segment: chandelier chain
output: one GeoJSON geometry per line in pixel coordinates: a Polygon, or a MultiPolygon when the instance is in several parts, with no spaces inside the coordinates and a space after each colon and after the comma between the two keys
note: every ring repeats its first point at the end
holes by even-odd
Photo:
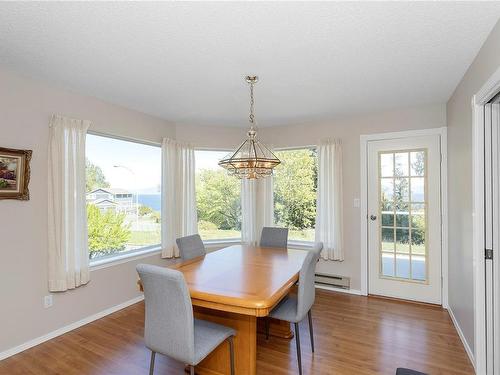
{"type": "Polygon", "coordinates": [[[247,139],[241,143],[239,147],[235,151],[228,155],[223,159],[219,161],[219,165],[227,170],[229,174],[239,178],[250,179],[257,179],[271,176],[275,167],[281,163],[280,161],[268,147],[261,143],[256,137],[254,106],[255,102],[254,97],[254,85],[258,80],[258,76],[252,76],[248,75],[245,79],[250,86],[250,101],[249,116],[250,128],[247,133],[247,139]]]}
{"type": "Polygon", "coordinates": [[[250,110],[249,121],[252,125],[253,126],[255,122],[254,109],[254,84],[252,81],[250,84],[250,110]]]}

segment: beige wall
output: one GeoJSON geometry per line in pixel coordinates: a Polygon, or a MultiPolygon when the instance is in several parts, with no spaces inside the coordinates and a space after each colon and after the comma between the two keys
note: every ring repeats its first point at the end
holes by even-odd
{"type": "MultiPolygon", "coordinates": [[[[43,308],[43,296],[48,295],[47,282],[47,170],[48,124],[51,115],[55,113],[93,121],[92,130],[158,142],[165,136],[175,136],[175,128],[164,121],[92,98],[77,95],[0,69],[0,147],[33,149],[32,169],[30,186],[31,200],[25,201],[0,200],[0,327],[0,353],[8,349],[138,296],[136,285],[135,261],[92,272],[89,285],[68,292],[55,294],[53,307],[47,309],[43,308]]],[[[139,260],[142,262],[160,263],[159,255],[139,260]]]]}
{"type": "Polygon", "coordinates": [[[500,66],[500,23],[497,23],[472,64],[461,81],[447,104],[448,137],[449,193],[449,304],[470,347],[474,351],[474,316],[473,293],[473,262],[472,239],[472,116],[471,98],[500,66]]]}
{"type": "Polygon", "coordinates": [[[445,104],[438,104],[423,107],[398,110],[336,120],[319,124],[307,124],[288,127],[277,127],[261,129],[260,134],[265,141],[274,144],[276,148],[285,147],[315,145],[320,139],[330,137],[340,138],[343,143],[343,191],[344,201],[343,212],[345,260],[341,262],[329,261],[321,261],[317,271],[351,277],[351,289],[360,290],[360,213],[359,208],[353,208],[353,200],[360,197],[360,135],[367,134],[440,127],[446,126],[445,104]]]}
{"type": "MultiPolygon", "coordinates": [[[[91,98],[82,96],[0,69],[0,146],[30,149],[34,151],[32,165],[31,200],[27,202],[0,201],[1,211],[9,215],[0,220],[0,238],[5,239],[0,246],[2,261],[0,265],[0,299],[5,302],[0,310],[0,352],[138,296],[135,284],[136,276],[134,268],[139,260],[92,272],[92,281],[86,286],[70,292],[55,295],[54,307],[43,309],[43,296],[47,294],[47,182],[47,152],[48,122],[51,114],[56,113],[93,121],[92,130],[116,135],[157,142],[165,135],[193,143],[196,147],[233,148],[244,139],[246,131],[240,128],[202,127],[183,125],[173,126],[162,120],[91,98]]],[[[403,109],[348,118],[339,118],[326,123],[304,124],[287,127],[262,128],[259,133],[262,140],[278,148],[311,145],[326,137],[342,138],[344,146],[343,180],[344,184],[344,231],[346,258],[344,262],[321,262],[319,271],[352,277],[352,289],[360,289],[360,237],[359,208],[353,208],[353,198],[359,198],[359,135],[364,134],[441,127],[446,125],[446,116],[444,103],[416,108],[403,109]]],[[[157,255],[141,260],[141,262],[162,263],[157,255]]]]}
{"type": "MultiPolygon", "coordinates": [[[[259,136],[261,140],[278,148],[314,145],[322,138],[331,137],[341,138],[344,144],[343,167],[344,215],[345,262],[321,261],[317,271],[351,277],[351,289],[360,290],[360,231],[359,208],[353,208],[353,198],[359,198],[360,190],[359,139],[361,134],[365,134],[440,127],[446,126],[445,104],[439,104],[415,108],[404,109],[334,120],[327,123],[301,124],[293,126],[264,128],[259,129],[259,136]]],[[[245,137],[245,129],[216,127],[204,127],[177,125],[176,134],[178,139],[191,142],[197,147],[232,148],[239,144],[245,137]]]]}

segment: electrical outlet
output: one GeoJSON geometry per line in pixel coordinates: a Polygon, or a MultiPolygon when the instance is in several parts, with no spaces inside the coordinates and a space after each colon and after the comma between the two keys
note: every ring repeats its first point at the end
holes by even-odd
{"type": "Polygon", "coordinates": [[[44,296],[44,308],[48,308],[52,306],[53,304],[53,296],[50,294],[46,296],[44,296]]]}

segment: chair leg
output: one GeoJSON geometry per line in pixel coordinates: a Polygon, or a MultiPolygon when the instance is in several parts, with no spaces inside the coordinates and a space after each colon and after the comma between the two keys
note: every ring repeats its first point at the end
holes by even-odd
{"type": "Polygon", "coordinates": [[[299,371],[299,375],[302,375],[301,355],[300,340],[299,328],[299,324],[298,323],[294,323],[295,329],[295,334],[297,351],[297,355],[299,371]]]}
{"type": "Polygon", "coordinates": [[[190,375],[195,375],[195,366],[191,365],[190,366],[190,375]]]}
{"type": "Polygon", "coordinates": [[[314,353],[314,336],[313,332],[312,315],[311,310],[309,310],[308,315],[309,324],[309,328],[311,344],[311,348],[313,353],[314,353]]]}
{"type": "Polygon", "coordinates": [[[227,340],[229,341],[230,357],[230,363],[231,375],[235,375],[234,360],[234,343],[233,336],[232,336],[227,340]]]}
{"type": "Polygon", "coordinates": [[[265,328],[266,340],[270,339],[269,338],[269,328],[270,322],[268,317],[265,317],[265,328]]]}
{"type": "Polygon", "coordinates": [[[150,366],[149,375],[153,375],[154,373],[155,356],[156,353],[153,351],[152,350],[151,355],[150,366]]]}

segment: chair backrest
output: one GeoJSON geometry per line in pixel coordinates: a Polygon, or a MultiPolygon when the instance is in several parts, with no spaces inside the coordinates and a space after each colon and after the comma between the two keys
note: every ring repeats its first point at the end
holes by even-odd
{"type": "Polygon", "coordinates": [[[182,260],[188,260],[196,257],[205,255],[206,251],[203,242],[201,238],[198,234],[182,237],[175,240],[179,249],[180,256],[182,260]]]}
{"type": "Polygon", "coordinates": [[[299,279],[297,309],[297,320],[301,321],[305,316],[313,305],[315,298],[315,270],[317,262],[319,258],[319,251],[310,250],[308,253],[301,268],[299,275],[299,279]]]}
{"type": "Polygon", "coordinates": [[[145,300],[145,344],[151,350],[168,356],[185,363],[192,363],[194,359],[194,322],[192,305],[190,295],[183,274],[176,270],[151,265],[139,264],[136,268],[143,285],[145,300]]]}
{"type": "Polygon", "coordinates": [[[317,253],[319,257],[323,248],[323,243],[321,242],[316,242],[313,247],[312,250],[312,251],[317,253]]]}
{"type": "Polygon", "coordinates": [[[287,248],[288,240],[288,228],[264,227],[262,230],[260,242],[260,247],[287,248]]]}

